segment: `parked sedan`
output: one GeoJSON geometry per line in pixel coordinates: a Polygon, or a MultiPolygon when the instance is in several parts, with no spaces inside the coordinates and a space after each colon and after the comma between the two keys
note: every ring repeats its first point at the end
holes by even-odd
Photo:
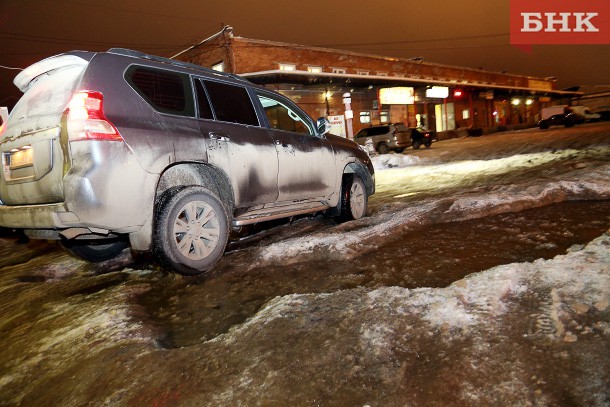
{"type": "Polygon", "coordinates": [[[553,115],[545,119],[539,121],[538,126],[542,129],[547,129],[552,126],[559,126],[572,127],[583,122],[583,118],[577,114],[571,113],[566,114],[559,114],[553,115]]]}

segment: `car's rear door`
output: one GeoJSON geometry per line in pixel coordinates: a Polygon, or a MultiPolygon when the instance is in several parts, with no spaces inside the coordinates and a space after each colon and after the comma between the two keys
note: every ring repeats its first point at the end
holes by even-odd
{"type": "Polygon", "coordinates": [[[4,204],[12,205],[54,203],[64,201],[63,177],[69,166],[67,135],[62,126],[62,118],[66,108],[88,65],[88,60],[75,55],[62,55],[44,60],[29,67],[15,78],[15,83],[24,93],[5,124],[0,140],[0,150],[2,170],[0,182],[0,199],[4,204]]]}
{"type": "Polygon", "coordinates": [[[195,79],[195,88],[197,96],[201,133],[207,145],[208,162],[226,172],[230,179],[234,190],[235,203],[237,207],[251,206],[275,202],[278,196],[278,157],[273,139],[266,129],[261,127],[249,94],[245,86],[207,79],[195,79]]]}

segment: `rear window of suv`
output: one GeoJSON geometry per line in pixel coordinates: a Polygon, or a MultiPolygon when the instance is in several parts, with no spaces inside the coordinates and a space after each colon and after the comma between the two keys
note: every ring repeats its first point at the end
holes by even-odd
{"type": "Polygon", "coordinates": [[[387,126],[381,126],[377,127],[372,127],[368,129],[368,135],[370,136],[374,136],[381,135],[389,133],[389,127],[387,126]]]}
{"type": "Polygon", "coordinates": [[[187,116],[194,116],[194,105],[189,75],[139,66],[131,66],[126,73],[126,78],[128,82],[136,91],[139,95],[158,111],[164,113],[187,116]]]}

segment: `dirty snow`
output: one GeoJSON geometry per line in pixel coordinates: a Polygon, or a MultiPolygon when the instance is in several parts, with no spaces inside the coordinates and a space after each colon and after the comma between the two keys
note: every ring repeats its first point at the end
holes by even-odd
{"type": "MultiPolygon", "coordinates": [[[[517,182],[507,185],[490,186],[486,192],[475,192],[439,199],[420,201],[398,205],[389,213],[380,214],[373,219],[367,218],[361,220],[362,227],[348,234],[341,232],[333,233],[321,232],[284,240],[269,245],[261,249],[261,257],[266,261],[277,260],[282,262],[321,249],[331,251],[333,256],[341,256],[349,258],[357,252],[361,253],[376,249],[365,244],[370,236],[380,236],[389,235],[398,228],[414,228],[424,223],[432,223],[450,219],[455,221],[478,218],[506,212],[514,212],[568,200],[591,199],[610,199],[610,164],[595,169],[578,170],[569,175],[549,176],[545,179],[532,182],[528,180],[517,182]]],[[[378,180],[379,189],[385,188],[378,180]]]]}

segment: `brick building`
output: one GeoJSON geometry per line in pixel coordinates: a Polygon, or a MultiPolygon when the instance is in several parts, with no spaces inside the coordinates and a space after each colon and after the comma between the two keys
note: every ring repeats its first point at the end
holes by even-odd
{"type": "Polygon", "coordinates": [[[222,31],[178,55],[177,59],[240,75],[252,81],[280,92],[291,98],[313,117],[327,116],[336,127],[333,132],[345,135],[347,119],[353,114],[352,127],[354,133],[368,125],[392,122],[403,122],[411,126],[423,126],[439,132],[454,130],[460,128],[481,129],[499,126],[532,125],[537,122],[541,108],[553,104],[554,99],[577,96],[578,92],[567,92],[555,89],[555,78],[540,78],[430,63],[419,59],[401,59],[316,47],[235,37],[230,26],[222,31]],[[343,96],[350,93],[352,114],[346,111],[343,96]]]}

